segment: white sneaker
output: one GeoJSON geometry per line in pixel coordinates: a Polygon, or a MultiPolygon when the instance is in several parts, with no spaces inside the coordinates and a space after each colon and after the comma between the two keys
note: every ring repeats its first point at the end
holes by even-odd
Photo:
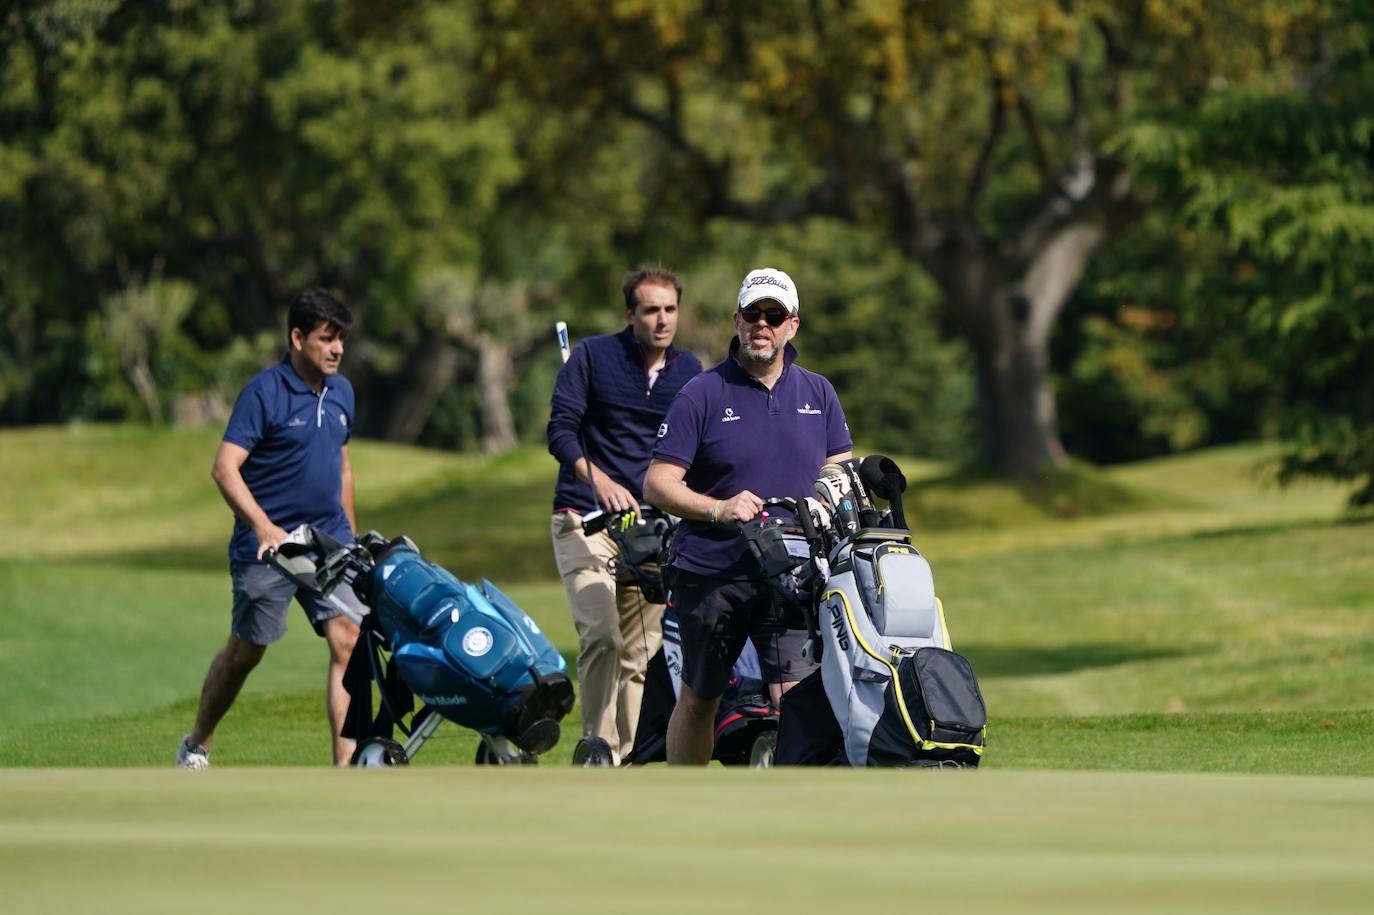
{"type": "Polygon", "coordinates": [[[191,743],[189,734],[183,737],[179,743],[176,756],[175,767],[181,769],[208,769],[210,765],[209,758],[209,750],[203,746],[191,743]]]}

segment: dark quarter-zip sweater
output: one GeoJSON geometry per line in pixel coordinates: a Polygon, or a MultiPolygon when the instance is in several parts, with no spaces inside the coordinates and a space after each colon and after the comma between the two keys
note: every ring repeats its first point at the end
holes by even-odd
{"type": "Polygon", "coordinates": [[[649,388],[648,367],[643,350],[629,326],[619,333],[589,337],[580,342],[558,374],[553,393],[547,435],[549,452],[561,463],[553,501],[554,511],[569,510],[584,514],[597,507],[590,486],[577,478],[573,468],[577,459],[584,456],[641,500],[643,482],[660,426],[671,402],[686,382],[701,372],[701,362],[692,354],[670,346],[655,384],[649,388]]]}

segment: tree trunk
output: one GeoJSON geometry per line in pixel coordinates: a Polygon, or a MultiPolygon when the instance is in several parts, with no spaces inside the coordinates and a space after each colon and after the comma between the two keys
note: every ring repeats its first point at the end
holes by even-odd
{"type": "Polygon", "coordinates": [[[149,423],[156,426],[161,424],[163,419],[158,387],[146,360],[139,358],[127,366],[128,377],[147,414],[149,423]]]}
{"type": "Polygon", "coordinates": [[[414,443],[423,431],[444,391],[453,384],[458,372],[460,354],[448,340],[435,334],[413,363],[408,382],[401,387],[387,419],[384,436],[387,440],[405,443],[414,443]]]}
{"type": "Polygon", "coordinates": [[[993,308],[1004,315],[988,338],[977,342],[974,347],[978,385],[980,452],[984,460],[1009,475],[1025,477],[1063,461],[1064,453],[1058,434],[1057,417],[1049,375],[1047,340],[1038,338],[1027,332],[1025,317],[1030,308],[1023,296],[999,294],[993,308]]]}
{"type": "Polygon", "coordinates": [[[1085,216],[1054,231],[1031,257],[1019,279],[1005,280],[1006,264],[996,251],[967,234],[952,238],[939,261],[926,264],[941,283],[952,322],[969,343],[975,359],[978,387],[979,451],[984,460],[1010,476],[1025,477],[1062,462],[1065,454],[1059,435],[1049,362],[1049,339],[1059,313],[1081,279],[1090,257],[1107,237],[1103,221],[1085,216]]]}
{"type": "Polygon", "coordinates": [[[480,447],[485,454],[499,454],[513,449],[516,444],[513,418],[509,404],[509,393],[514,383],[514,368],[510,344],[494,339],[490,334],[478,334],[475,340],[478,358],[477,380],[482,430],[480,440],[480,447]]]}

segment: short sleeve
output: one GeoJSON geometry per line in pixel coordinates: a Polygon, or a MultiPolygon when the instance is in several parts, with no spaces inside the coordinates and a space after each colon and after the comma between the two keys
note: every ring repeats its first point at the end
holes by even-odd
{"type": "Polygon", "coordinates": [[[692,379],[674,398],[658,430],[652,458],[673,463],[686,468],[691,467],[701,443],[704,411],[692,379]]]}
{"type": "Polygon", "coordinates": [[[258,384],[250,384],[241,391],[236,401],[222,439],[251,452],[265,435],[268,419],[268,412],[263,387],[258,384]]]}
{"type": "Polygon", "coordinates": [[[824,380],[829,404],[826,413],[827,420],[826,441],[826,456],[852,451],[853,446],[852,437],[842,408],[833,387],[828,380],[824,380]]]}

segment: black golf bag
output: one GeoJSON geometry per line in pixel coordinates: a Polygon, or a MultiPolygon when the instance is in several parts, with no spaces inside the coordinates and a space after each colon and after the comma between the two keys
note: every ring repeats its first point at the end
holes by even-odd
{"type": "Polygon", "coordinates": [[[899,498],[905,483],[892,461],[876,456],[865,460],[869,474],[828,464],[829,487],[816,486],[823,500],[772,500],[793,510],[793,521],[775,517],[750,522],[742,529],[758,562],[779,595],[805,612],[811,634],[809,649],[821,668],[783,697],[776,763],[866,766],[978,766],[984,750],[986,711],[972,666],[952,650],[942,604],[936,595],[929,565],[913,545],[899,498]],[[871,494],[893,501],[890,513],[880,513],[872,507],[871,494]]]}

